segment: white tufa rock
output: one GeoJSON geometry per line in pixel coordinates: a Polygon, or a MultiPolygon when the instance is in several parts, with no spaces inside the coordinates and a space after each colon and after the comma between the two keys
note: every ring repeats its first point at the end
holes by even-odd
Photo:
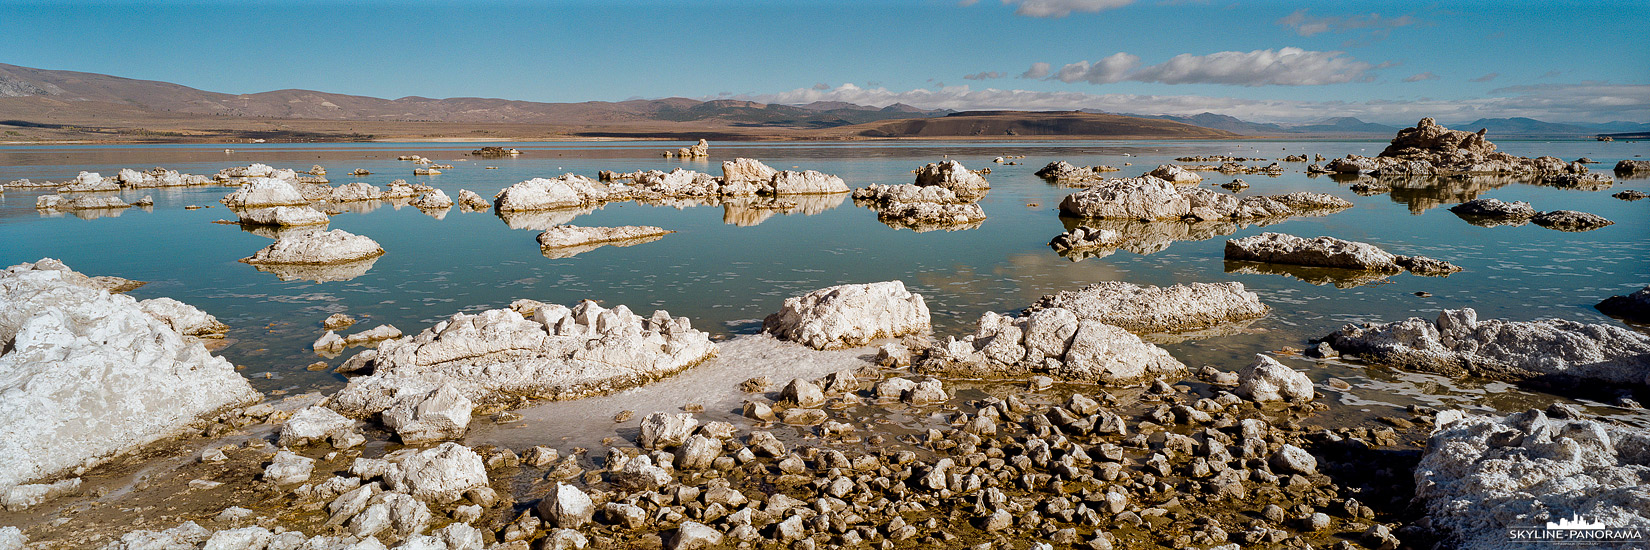
{"type": "Polygon", "coordinates": [[[26,484],[14,486],[0,493],[0,505],[9,511],[15,512],[24,510],[38,505],[55,498],[78,490],[82,483],[82,478],[75,477],[47,484],[26,484]]]}
{"type": "Polygon", "coordinates": [[[595,244],[642,240],[650,241],[674,232],[657,227],[647,226],[591,227],[559,225],[544,231],[537,238],[541,248],[558,248],[583,247],[595,244]]]}
{"type": "Polygon", "coordinates": [[[988,190],[990,186],[986,179],[978,173],[966,169],[956,160],[947,160],[939,163],[930,163],[916,170],[915,185],[923,187],[935,186],[951,190],[957,195],[965,195],[976,196],[982,194],[988,190]]]}
{"type": "Polygon", "coordinates": [[[1186,367],[1166,351],[1121,328],[1097,321],[1080,319],[1071,309],[1050,307],[1016,318],[988,312],[981,317],[976,332],[959,340],[952,337],[927,349],[914,370],[927,373],[1000,378],[1027,378],[1034,375],[1045,375],[1068,380],[1094,382],[1111,385],[1129,385],[1147,382],[1160,376],[1182,375],[1186,367]]]}
{"type": "Polygon", "coordinates": [[[409,204],[414,207],[425,210],[437,210],[448,209],[454,205],[454,201],[443,191],[439,189],[433,189],[414,200],[409,204]]]}
{"type": "Polygon", "coordinates": [[[72,271],[55,260],[45,259],[35,263],[12,266],[0,273],[0,341],[9,343],[0,360],[0,396],[0,458],[0,490],[67,471],[159,440],[194,431],[190,426],[223,410],[257,401],[260,397],[228,361],[212,356],[202,345],[145,311],[135,298],[111,293],[93,279],[72,271]],[[80,396],[69,401],[63,395],[80,396]]]}
{"type": "Polygon", "coordinates": [[[454,439],[464,436],[470,421],[473,403],[452,386],[444,386],[427,394],[410,396],[402,399],[382,413],[382,420],[385,425],[396,432],[404,444],[414,444],[445,439],[454,439]]]}
{"type": "Polygon", "coordinates": [[[1255,360],[1239,374],[1239,384],[1235,391],[1238,396],[1260,402],[1284,401],[1299,402],[1311,401],[1314,395],[1313,384],[1305,374],[1294,370],[1265,355],[1257,354],[1255,360]]]}
{"type": "Polygon", "coordinates": [[[800,172],[786,170],[775,173],[769,182],[759,188],[765,194],[783,195],[796,194],[829,194],[848,193],[852,191],[841,178],[811,170],[800,172]]]}
{"type": "Polygon", "coordinates": [[[714,355],[717,349],[705,333],[693,329],[686,318],[673,318],[661,310],[644,319],[623,306],[607,309],[588,301],[573,308],[550,304],[537,304],[530,317],[512,309],[495,309],[472,314],[459,313],[415,335],[382,342],[371,362],[372,374],[350,380],[348,386],[336,395],[331,407],[347,415],[361,417],[388,409],[403,395],[421,395],[449,385],[478,405],[516,402],[518,396],[557,399],[568,399],[640,385],[688,368],[714,355]]]}
{"type": "Polygon", "coordinates": [[[1556,377],[1606,382],[1614,384],[1650,385],[1650,336],[1614,325],[1582,323],[1559,319],[1531,321],[1478,320],[1474,309],[1443,310],[1435,320],[1416,318],[1385,324],[1349,324],[1323,339],[1342,354],[1357,354],[1371,362],[1459,377],[1468,375],[1513,380],[1556,377]]]}
{"type": "Polygon", "coordinates": [[[179,301],[164,296],[139,302],[139,305],[145,313],[167,324],[174,330],[183,335],[206,338],[220,337],[230,328],[213,316],[199,309],[179,301]]]}
{"type": "Polygon", "coordinates": [[[742,183],[762,185],[770,182],[777,171],[754,159],[742,158],[722,162],[723,178],[725,185],[730,185],[742,183]]]}
{"type": "Polygon", "coordinates": [[[324,407],[312,406],[294,413],[282,426],[277,442],[281,447],[298,447],[317,443],[326,440],[344,441],[350,433],[355,432],[356,422],[324,407]]]}
{"type": "Polygon", "coordinates": [[[818,350],[863,345],[877,338],[890,338],[929,330],[931,321],[929,311],[921,296],[907,291],[901,280],[876,283],[834,286],[813,291],[805,295],[786,299],[781,310],[765,318],[763,330],[779,338],[799,342],[818,350]]]}
{"type": "Polygon", "coordinates": [[[518,183],[502,190],[495,197],[495,207],[499,212],[572,208],[608,202],[630,200],[632,191],[624,185],[603,183],[575,174],[566,174],[554,179],[537,178],[518,183]]]}
{"type": "Polygon", "coordinates": [[[661,412],[654,412],[643,418],[640,425],[640,434],[637,445],[647,449],[659,449],[683,444],[698,425],[698,421],[689,413],[669,414],[661,412]]]}
{"type": "Polygon", "coordinates": [[[552,486],[550,491],[535,507],[539,516],[552,526],[567,529],[576,529],[591,521],[595,508],[592,499],[581,490],[574,486],[559,482],[552,486]]]}
{"type": "Polygon", "coordinates": [[[330,196],[331,202],[358,202],[378,200],[385,198],[383,192],[373,185],[363,182],[352,182],[333,189],[330,196]]]}
{"type": "Polygon", "coordinates": [[[403,459],[384,476],[386,484],[393,490],[406,493],[422,501],[444,504],[456,502],[467,492],[473,489],[486,488],[489,484],[485,463],[479,455],[469,448],[456,443],[448,442],[436,447],[424,450],[403,459]]]}
{"type": "Polygon", "coordinates": [[[1236,282],[1179,284],[1167,287],[1145,286],[1117,281],[1095,283],[1076,291],[1065,291],[1043,297],[1024,310],[1023,314],[1054,307],[1071,310],[1080,320],[1092,320],[1120,327],[1135,333],[1151,333],[1194,330],[1257,318],[1265,315],[1269,308],[1261,302],[1258,295],[1236,282]]]}
{"type": "Polygon", "coordinates": [[[307,206],[290,207],[286,206],[244,209],[238,212],[240,224],[248,225],[293,226],[322,225],[330,222],[330,218],[326,214],[307,206]]]}
{"type": "Polygon", "coordinates": [[[304,482],[309,478],[313,471],[315,459],[308,458],[284,449],[276,453],[272,461],[264,470],[262,479],[278,485],[288,485],[304,482]]]}
{"type": "Polygon", "coordinates": [[[242,262],[256,265],[277,264],[318,265],[348,263],[377,257],[385,252],[373,239],[339,230],[284,233],[275,242],[247,258],[242,258],[242,262]]]}
{"type": "Polygon", "coordinates": [[[290,181],[265,177],[256,177],[236,190],[219,201],[230,208],[239,210],[280,206],[299,206],[306,205],[310,202],[290,181]]]}
{"type": "Polygon", "coordinates": [[[1251,261],[1320,267],[1328,267],[1387,272],[1397,272],[1401,270],[1397,262],[1397,257],[1373,245],[1323,236],[1310,239],[1284,234],[1267,232],[1258,235],[1226,241],[1225,258],[1229,260],[1251,261]]]}
{"type": "Polygon", "coordinates": [[[1164,164],[1143,175],[1158,178],[1177,185],[1196,185],[1200,183],[1203,177],[1183,167],[1176,165],[1170,165],[1164,164]]]}
{"type": "Polygon", "coordinates": [[[1452,548],[1495,549],[1526,548],[1525,544],[1508,540],[1508,526],[1542,527],[1545,523],[1580,518],[1612,528],[1642,527],[1650,523],[1650,494],[1645,491],[1644,479],[1650,478],[1650,432],[1642,428],[1589,420],[1551,418],[1536,409],[1504,417],[1465,416],[1436,428],[1415,471],[1415,503],[1423,506],[1432,530],[1445,538],[1439,543],[1452,548]]]}

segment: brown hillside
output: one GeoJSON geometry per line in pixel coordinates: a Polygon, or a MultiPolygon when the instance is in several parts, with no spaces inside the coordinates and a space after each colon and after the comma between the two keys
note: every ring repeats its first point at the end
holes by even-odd
{"type": "Polygon", "coordinates": [[[833,129],[837,132],[872,138],[1044,137],[1082,138],[1124,137],[1139,138],[1229,138],[1239,136],[1234,133],[1170,121],[1117,115],[1067,112],[976,111],[950,114],[944,117],[883,121],[833,129]]]}

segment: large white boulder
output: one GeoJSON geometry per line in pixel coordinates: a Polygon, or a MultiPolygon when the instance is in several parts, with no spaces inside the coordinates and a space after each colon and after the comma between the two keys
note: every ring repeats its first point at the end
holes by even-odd
{"type": "Polygon", "coordinates": [[[568,399],[640,385],[680,371],[714,355],[716,348],[705,333],[693,329],[686,318],[673,318],[661,310],[646,318],[634,314],[623,305],[608,309],[588,301],[572,307],[521,301],[518,309],[495,309],[473,314],[459,313],[418,334],[380,343],[371,362],[373,374],[352,379],[336,396],[332,408],[357,418],[389,409],[401,396],[427,393],[449,385],[477,405],[516,403],[518,397],[568,399]]]}
{"type": "Polygon", "coordinates": [[[984,193],[990,186],[986,179],[978,173],[965,169],[962,164],[955,160],[948,160],[938,163],[930,163],[916,170],[915,185],[923,187],[933,186],[948,189],[959,195],[978,195],[984,193]]]}
{"type": "Polygon", "coordinates": [[[827,194],[848,193],[852,191],[841,178],[811,170],[800,172],[787,170],[775,173],[763,189],[765,193],[778,195],[799,194],[827,194]]]}
{"type": "Polygon", "coordinates": [[[1062,214],[1083,218],[1146,220],[1177,220],[1189,215],[1191,206],[1187,197],[1181,194],[1172,182],[1151,176],[1144,176],[1139,178],[1115,178],[1107,179],[1079,192],[1069,195],[1063,199],[1059,207],[1062,214]]]}
{"type": "Polygon", "coordinates": [[[1246,291],[1240,282],[1179,284],[1167,287],[1145,286],[1117,281],[1108,281],[1094,284],[1076,291],[1067,291],[1045,296],[1026,309],[1027,313],[1054,306],[1070,310],[1080,319],[1093,320],[1120,327],[1135,333],[1147,333],[1194,330],[1261,317],[1269,311],[1254,292],[1246,291]]]}
{"type": "Polygon", "coordinates": [[[184,336],[167,323],[147,313],[134,298],[112,293],[52,259],[29,264],[19,264],[0,272],[0,342],[9,342],[0,358],[0,446],[0,490],[75,469],[155,441],[191,432],[199,420],[261,398],[227,360],[213,356],[196,340],[184,336]]]}
{"type": "Polygon", "coordinates": [[[444,386],[424,395],[412,395],[401,399],[394,405],[382,413],[383,424],[395,431],[404,444],[415,444],[430,441],[462,437],[467,430],[474,404],[451,386],[444,386]]]}
{"type": "Polygon", "coordinates": [[[770,182],[777,171],[755,159],[741,158],[736,158],[722,163],[723,176],[724,184],[728,185],[744,183],[761,185],[770,182]]]}
{"type": "Polygon", "coordinates": [[[1642,531],[1650,522],[1650,492],[1645,491],[1645,480],[1650,478],[1650,432],[1643,428],[1591,420],[1553,418],[1536,409],[1504,417],[1443,414],[1415,470],[1415,503],[1424,506],[1426,521],[1445,547],[1478,549],[1523,548],[1530,546],[1508,540],[1509,527],[1540,528],[1562,522],[1584,521],[1615,529],[1632,528],[1642,531]]]}
{"type": "Polygon", "coordinates": [[[234,210],[283,206],[300,206],[310,203],[290,181],[265,177],[256,177],[219,201],[234,210]]]}
{"type": "Polygon", "coordinates": [[[393,490],[408,494],[422,501],[446,504],[458,501],[465,493],[473,489],[486,488],[489,483],[485,464],[480,455],[469,448],[456,443],[449,442],[416,453],[401,460],[385,475],[385,482],[393,490]]]}
{"type": "Polygon", "coordinates": [[[926,349],[921,361],[913,367],[914,371],[933,374],[1001,378],[1028,378],[1035,375],[1045,375],[1070,380],[1121,386],[1144,383],[1163,376],[1183,375],[1186,367],[1166,351],[1119,327],[1092,320],[1081,319],[1072,310],[1050,306],[1021,317],[1011,317],[988,312],[979,320],[976,332],[961,339],[951,337],[926,349]]]}
{"type": "Polygon", "coordinates": [[[1341,353],[1357,354],[1372,362],[1459,377],[1469,375],[1512,380],[1559,378],[1617,384],[1650,385],[1650,336],[1614,325],[1582,323],[1556,319],[1532,321],[1478,320],[1476,311],[1468,307],[1460,310],[1443,310],[1434,321],[1416,317],[1387,324],[1349,324],[1323,339],[1341,353]]]}
{"type": "Polygon", "coordinates": [[[1159,178],[1177,185],[1196,185],[1201,182],[1203,178],[1198,174],[1178,165],[1172,165],[1164,164],[1143,175],[1159,178]]]}
{"type": "Polygon", "coordinates": [[[780,311],[764,319],[763,330],[779,338],[798,342],[819,349],[864,345],[874,339],[894,337],[928,330],[931,321],[929,311],[921,296],[907,291],[901,280],[876,283],[841,285],[816,290],[805,295],[786,299],[780,311]]]}
{"type": "Polygon", "coordinates": [[[308,206],[299,206],[293,207],[280,206],[276,207],[255,208],[238,211],[240,224],[247,225],[300,226],[326,224],[330,222],[329,216],[308,206]]]}
{"type": "Polygon", "coordinates": [[[354,262],[380,256],[385,252],[377,243],[368,237],[352,234],[341,230],[284,233],[273,243],[240,261],[251,264],[294,264],[317,265],[354,262]]]}
{"type": "Polygon", "coordinates": [[[498,212],[572,208],[606,202],[629,200],[632,192],[624,185],[603,183],[575,174],[565,174],[555,179],[536,178],[518,183],[504,189],[495,195],[495,206],[498,212]]]}
{"type": "Polygon", "coordinates": [[[352,182],[333,189],[330,196],[331,202],[357,202],[384,199],[384,192],[373,185],[363,182],[352,182]]]}
{"type": "Polygon", "coordinates": [[[1226,241],[1225,258],[1229,260],[1252,261],[1320,267],[1329,267],[1387,272],[1401,272],[1396,256],[1370,244],[1322,236],[1310,239],[1279,233],[1268,232],[1257,235],[1226,241]]]}
{"type": "Polygon", "coordinates": [[[1286,401],[1297,402],[1310,401],[1314,396],[1313,384],[1306,375],[1280,363],[1269,356],[1257,354],[1255,361],[1239,374],[1239,384],[1235,391],[1238,396],[1260,402],[1286,401]]]}

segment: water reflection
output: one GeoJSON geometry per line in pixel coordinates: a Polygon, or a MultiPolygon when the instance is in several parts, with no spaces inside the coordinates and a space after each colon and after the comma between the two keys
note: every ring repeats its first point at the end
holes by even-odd
{"type": "Polygon", "coordinates": [[[1343,289],[1371,285],[1386,284],[1393,273],[1387,273],[1353,269],[1303,266],[1260,262],[1225,260],[1224,265],[1225,273],[1279,275],[1291,277],[1319,286],[1328,285],[1343,289]]]}
{"type": "Polygon", "coordinates": [[[372,258],[346,263],[319,265],[279,264],[252,264],[257,271],[274,274],[282,281],[294,281],[305,280],[320,283],[351,280],[366,274],[383,255],[372,258]]]}

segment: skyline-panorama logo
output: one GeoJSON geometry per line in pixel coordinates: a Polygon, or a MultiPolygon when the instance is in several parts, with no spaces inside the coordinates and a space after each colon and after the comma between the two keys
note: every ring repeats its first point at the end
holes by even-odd
{"type": "Polygon", "coordinates": [[[1537,542],[1566,545],[1588,545],[1650,542],[1644,534],[1645,530],[1642,526],[1611,527],[1602,521],[1590,521],[1576,513],[1567,518],[1559,518],[1557,522],[1547,521],[1544,528],[1532,527],[1516,527],[1508,529],[1508,540],[1518,542],[1537,542]]]}

